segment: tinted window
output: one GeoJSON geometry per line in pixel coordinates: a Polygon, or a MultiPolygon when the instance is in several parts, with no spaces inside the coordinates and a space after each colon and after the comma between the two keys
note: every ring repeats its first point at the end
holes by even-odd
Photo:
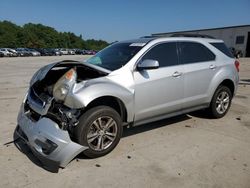
{"type": "Polygon", "coordinates": [[[174,42],[169,42],[171,43],[166,43],[160,44],[154,47],[149,51],[146,53],[142,59],[142,60],[147,59],[157,60],[159,63],[160,67],[163,67],[177,65],[178,63],[178,59],[176,47],[176,43],[174,42]]]}
{"type": "Polygon", "coordinates": [[[229,57],[234,58],[233,54],[231,52],[224,43],[220,42],[222,43],[209,43],[212,45],[223,53],[229,57]]]}
{"type": "Polygon", "coordinates": [[[180,53],[180,59],[182,63],[183,64],[187,64],[191,63],[200,62],[210,61],[215,59],[215,55],[206,47],[203,45],[199,43],[191,42],[181,42],[179,43],[180,53]]]}

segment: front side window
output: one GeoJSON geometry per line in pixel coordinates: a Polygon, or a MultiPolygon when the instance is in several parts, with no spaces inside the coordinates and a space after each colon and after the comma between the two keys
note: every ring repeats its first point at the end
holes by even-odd
{"type": "Polygon", "coordinates": [[[182,64],[186,64],[202,62],[211,61],[215,59],[215,55],[206,47],[203,45],[199,43],[193,42],[181,42],[179,43],[180,55],[180,60],[182,64]]]}
{"type": "Polygon", "coordinates": [[[167,42],[169,43],[165,43],[159,44],[151,49],[143,56],[142,60],[149,59],[156,60],[159,62],[159,66],[162,67],[178,65],[178,58],[177,53],[176,42],[167,42]]]}
{"type": "Polygon", "coordinates": [[[128,43],[125,42],[121,43],[116,43],[110,46],[99,52],[85,62],[95,65],[96,65],[101,67],[112,71],[120,68],[123,66],[137,54],[142,48],[145,44],[146,43],[128,43]]]}

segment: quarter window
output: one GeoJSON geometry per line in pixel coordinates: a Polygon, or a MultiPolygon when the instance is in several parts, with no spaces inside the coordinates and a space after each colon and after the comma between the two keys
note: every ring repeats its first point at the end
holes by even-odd
{"type": "Polygon", "coordinates": [[[173,66],[178,64],[178,58],[177,53],[176,42],[167,42],[169,43],[165,43],[159,44],[151,49],[143,56],[142,60],[148,59],[157,60],[159,63],[160,67],[173,66]]]}
{"type": "Polygon", "coordinates": [[[216,42],[218,43],[209,43],[212,45],[223,53],[229,57],[234,58],[233,54],[231,52],[224,43],[220,42],[216,42]]]}
{"type": "Polygon", "coordinates": [[[192,63],[201,62],[211,61],[215,59],[215,55],[206,47],[203,45],[199,43],[193,42],[181,42],[179,43],[180,53],[180,60],[182,64],[188,64],[192,63]]]}

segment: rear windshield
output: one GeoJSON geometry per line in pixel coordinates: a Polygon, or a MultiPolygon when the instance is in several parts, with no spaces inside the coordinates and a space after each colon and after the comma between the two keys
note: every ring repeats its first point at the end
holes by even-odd
{"type": "Polygon", "coordinates": [[[212,45],[222,52],[223,53],[229,57],[234,58],[233,54],[231,52],[224,43],[220,42],[221,43],[209,43],[212,45]]]}

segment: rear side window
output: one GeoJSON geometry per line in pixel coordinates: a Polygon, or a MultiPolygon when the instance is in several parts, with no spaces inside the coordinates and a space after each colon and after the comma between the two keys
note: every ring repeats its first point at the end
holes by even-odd
{"type": "Polygon", "coordinates": [[[167,42],[169,43],[165,43],[159,44],[151,49],[143,56],[142,60],[148,59],[157,60],[159,63],[160,67],[173,66],[178,64],[178,60],[177,51],[176,42],[167,42]]]}
{"type": "Polygon", "coordinates": [[[221,43],[209,43],[212,45],[223,53],[229,57],[234,58],[233,54],[231,52],[224,43],[220,42],[221,43]]]}
{"type": "Polygon", "coordinates": [[[211,61],[215,59],[215,55],[206,47],[203,45],[199,43],[193,42],[181,42],[179,43],[180,55],[180,60],[182,64],[188,64],[192,63],[201,62],[211,61]]]}

